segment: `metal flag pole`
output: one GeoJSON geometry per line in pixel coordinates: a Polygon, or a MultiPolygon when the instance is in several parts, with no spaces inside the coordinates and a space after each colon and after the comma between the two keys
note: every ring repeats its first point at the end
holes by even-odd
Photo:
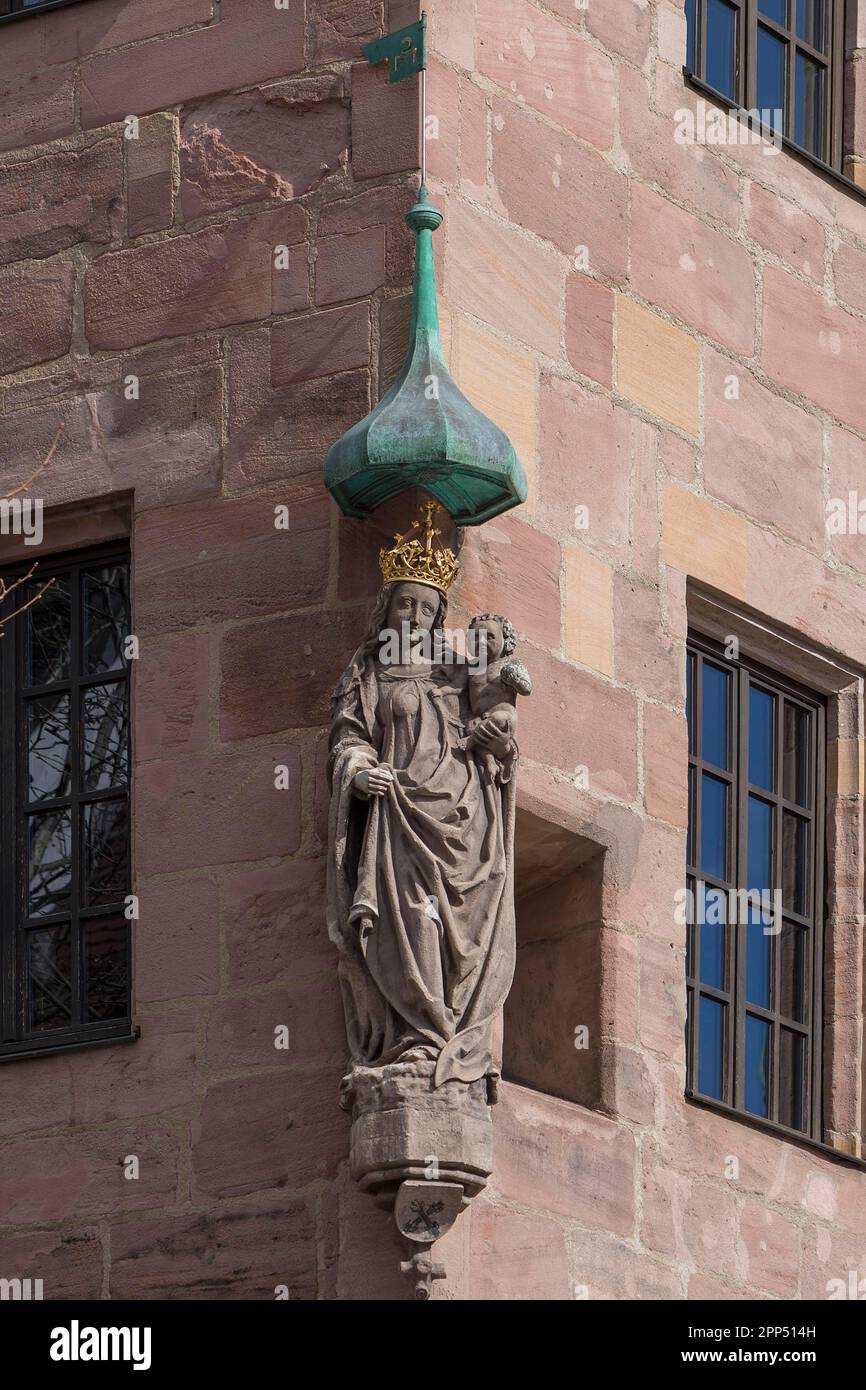
{"type": "MultiPolygon", "coordinates": [[[[427,172],[427,132],[426,128],[427,116],[427,73],[426,61],[420,72],[421,81],[420,85],[421,91],[421,187],[426,186],[427,172]]],[[[426,12],[422,12],[422,25],[426,27],[426,12]]]]}
{"type": "Polygon", "coordinates": [[[417,73],[421,75],[420,92],[421,118],[421,185],[426,185],[427,163],[426,136],[427,104],[427,77],[426,42],[427,12],[422,10],[420,19],[414,23],[379,39],[362,46],[363,54],[372,65],[387,60],[389,64],[389,82],[398,82],[417,73]]]}

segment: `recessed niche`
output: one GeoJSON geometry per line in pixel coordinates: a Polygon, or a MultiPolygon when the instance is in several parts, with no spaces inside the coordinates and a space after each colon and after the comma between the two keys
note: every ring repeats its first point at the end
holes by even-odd
{"type": "Polygon", "coordinates": [[[514,982],[503,1014],[503,1075],[506,1080],[592,1108],[602,1103],[602,896],[605,850],[599,843],[546,822],[523,810],[518,811],[515,838],[515,876],[517,955],[514,982]]]}

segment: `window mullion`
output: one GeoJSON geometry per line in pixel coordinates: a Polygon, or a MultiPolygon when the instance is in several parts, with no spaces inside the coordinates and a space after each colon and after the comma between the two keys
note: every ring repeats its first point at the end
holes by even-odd
{"type": "Polygon", "coordinates": [[[0,643],[0,764],[12,772],[0,780],[0,1042],[15,1038],[15,993],[17,942],[17,926],[14,889],[15,875],[15,702],[14,669],[15,645],[13,634],[7,629],[5,640],[0,643]]]}
{"type": "Polygon", "coordinates": [[[696,59],[697,69],[703,80],[707,81],[707,47],[708,25],[708,6],[705,0],[700,0],[698,7],[698,31],[696,51],[696,59]]]}
{"type": "Polygon", "coordinates": [[[827,160],[842,172],[844,155],[844,129],[845,43],[845,22],[844,5],[837,0],[830,0],[828,24],[828,57],[827,84],[829,89],[825,98],[826,105],[825,112],[828,127],[827,140],[827,160]]]}
{"type": "MultiPolygon", "coordinates": [[[[740,666],[736,673],[736,770],[735,795],[737,812],[736,819],[736,855],[733,886],[738,889],[747,882],[748,814],[748,673],[740,666]]],[[[734,1106],[743,1109],[744,1095],[746,961],[746,939],[747,925],[741,919],[742,914],[738,911],[735,915],[733,933],[735,949],[736,974],[734,984],[734,1106]]]]}
{"type": "Polygon", "coordinates": [[[702,771],[703,748],[702,743],[703,680],[703,654],[695,662],[693,701],[695,737],[695,766],[693,851],[696,873],[694,884],[696,893],[693,913],[692,966],[695,984],[692,996],[692,1034],[691,1043],[692,1085],[699,1090],[701,988],[701,967],[700,962],[701,930],[697,905],[699,900],[702,880],[699,876],[701,868],[702,771]]]}
{"type": "Polygon", "coordinates": [[[10,716],[13,744],[11,788],[13,869],[11,891],[14,902],[13,929],[14,935],[14,955],[12,963],[15,993],[14,1027],[18,1037],[23,1036],[28,1022],[29,958],[27,937],[23,926],[28,905],[29,859],[27,824],[20,811],[24,804],[26,767],[23,750],[28,746],[24,700],[21,695],[24,682],[25,663],[28,659],[26,641],[28,615],[14,619],[13,630],[14,655],[10,663],[12,667],[10,716]]]}
{"type": "Polygon", "coordinates": [[[807,1089],[809,1112],[806,1117],[809,1134],[823,1141],[823,972],[825,908],[824,897],[826,785],[826,716],[824,708],[819,705],[813,723],[815,746],[811,767],[813,779],[813,835],[812,839],[813,871],[813,885],[811,947],[809,954],[810,976],[810,1039],[807,1045],[808,1082],[807,1089]]]}
{"type": "MultiPolygon", "coordinates": [[[[785,116],[784,127],[787,138],[795,142],[796,130],[796,108],[797,102],[796,79],[796,62],[797,44],[792,30],[789,35],[787,57],[787,86],[785,104],[785,116]]],[[[819,158],[822,152],[818,151],[819,158]]]]}
{"type": "Polygon", "coordinates": [[[757,8],[754,0],[750,0],[744,15],[744,26],[745,66],[743,88],[743,104],[746,109],[753,110],[757,108],[757,8]]]}
{"type": "MultiPolygon", "coordinates": [[[[784,911],[777,918],[774,914],[773,923],[776,933],[772,940],[772,967],[773,991],[771,1000],[773,1020],[771,1034],[770,1118],[779,1123],[780,1070],[781,1058],[781,939],[784,911]]],[[[784,727],[786,700],[782,695],[777,695],[776,710],[774,789],[775,793],[773,861],[772,884],[768,886],[779,891],[781,903],[783,864],[783,813],[784,727]]]]}
{"type": "Polygon", "coordinates": [[[70,692],[69,707],[70,729],[70,793],[72,864],[71,887],[71,959],[72,965],[71,998],[71,1023],[77,1029],[84,1023],[83,1008],[83,934],[80,917],[83,867],[84,860],[83,825],[80,779],[81,764],[79,731],[81,710],[80,695],[83,643],[83,570],[78,566],[72,570],[70,586],[71,598],[70,647],[70,692]]]}

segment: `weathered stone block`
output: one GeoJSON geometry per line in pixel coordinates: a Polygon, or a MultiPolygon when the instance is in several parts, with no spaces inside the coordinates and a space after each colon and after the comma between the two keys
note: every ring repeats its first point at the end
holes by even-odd
{"type": "Polygon", "coordinates": [[[137,927],[135,988],[137,1000],[144,1002],[213,995],[219,987],[219,899],[215,880],[207,876],[186,876],[161,880],[145,880],[136,884],[140,913],[137,927]]]}
{"type": "Polygon", "coordinates": [[[627,259],[627,180],[601,157],[512,104],[493,103],[493,175],[497,191],[512,221],[554,244],[569,257],[580,256],[582,268],[619,281],[625,278],[627,259]],[[526,176],[528,166],[534,171],[531,180],[526,176]]]}
{"type": "Polygon", "coordinates": [[[85,282],[85,312],[87,336],[93,348],[119,348],[231,324],[267,318],[271,311],[271,281],[275,246],[297,244],[304,236],[305,214],[299,206],[208,228],[199,232],[104,255],[90,265],[85,282]],[[154,284],[161,286],[159,296],[153,293],[154,284]]]}
{"type": "Polygon", "coordinates": [[[328,566],[328,501],[323,497],[293,497],[289,489],[272,494],[190,503],[142,515],[137,525],[138,629],[139,633],[197,625],[208,617],[222,620],[258,616],[313,603],[322,597],[328,566]],[[289,529],[276,529],[275,505],[289,507],[289,529]]]}
{"type": "Polygon", "coordinates": [[[170,1204],[176,1197],[178,1146],[176,1136],[150,1124],[128,1125],[102,1130],[67,1130],[62,1133],[18,1140],[4,1148],[4,1163],[0,1179],[0,1204],[6,1221],[12,1224],[58,1222],[83,1219],[170,1204]],[[134,1155],[139,1159],[139,1178],[133,1181],[124,1177],[124,1158],[134,1155]]]}
{"type": "Polygon", "coordinates": [[[282,744],[269,750],[257,746],[254,752],[155,761],[144,765],[138,772],[137,803],[138,870],[145,874],[184,870],[292,853],[300,843],[300,776],[298,748],[282,744]],[[276,785],[278,768],[288,769],[279,778],[287,783],[285,789],[276,785]]]}
{"type": "Polygon", "coordinates": [[[235,0],[225,5],[218,22],[201,29],[160,38],[115,51],[86,57],[81,66],[81,122],[88,129],[121,119],[131,111],[139,115],[176,106],[213,92],[251,85],[272,77],[283,77],[304,67],[304,9],[293,5],[279,10],[272,4],[262,5],[256,0],[235,0]]]}
{"type": "Polygon", "coordinates": [[[631,282],[636,292],[734,351],[747,355],[754,351],[756,276],[751,257],[744,247],[648,189],[636,184],[632,190],[632,227],[631,282]]]}
{"type": "Polygon", "coordinates": [[[115,1223],[111,1229],[111,1273],[110,1292],[112,1299],[139,1299],[274,1300],[278,1290],[287,1286],[289,1299],[312,1300],[317,1294],[315,1206],[307,1199],[281,1199],[270,1204],[226,1210],[168,1213],[140,1220],[115,1223]]]}
{"type": "Polygon", "coordinates": [[[52,360],[65,354],[71,344],[74,282],[74,268],[69,262],[52,261],[14,274],[9,272],[0,277],[0,375],[40,362],[52,360]]]}
{"type": "Polygon", "coordinates": [[[477,0],[477,63],[479,71],[572,133],[604,150],[613,144],[616,71],[610,58],[580,35],[523,0],[477,0]]]}
{"type": "Polygon", "coordinates": [[[338,1073],[325,1071],[301,1074],[288,1071],[221,1081],[210,1085],[192,1132],[193,1190],[196,1201],[203,1195],[215,1198],[237,1197],[268,1190],[300,1187],[325,1178],[332,1178],[348,1147],[347,1122],[335,1102],[338,1073]]]}
{"type": "Polygon", "coordinates": [[[336,952],[327,935],[325,924],[325,859],[295,859],[278,866],[263,865],[228,875],[225,887],[226,921],[225,929],[228,976],[232,986],[242,988],[283,979],[293,980],[324,972],[332,976],[336,966],[336,952]]]}
{"type": "Polygon", "coordinates": [[[181,130],[182,205],[187,220],[261,200],[297,198],[340,170],[348,158],[349,114],[340,75],[326,74],[315,78],[303,78],[221,98],[195,107],[185,114],[181,130]]]}
{"type": "Polygon", "coordinates": [[[330,699],[346,662],[346,651],[359,641],[364,622],[355,609],[345,613],[308,614],[231,627],[225,635],[221,648],[220,731],[224,741],[250,737],[283,729],[326,726],[330,699]]]}
{"type": "Polygon", "coordinates": [[[122,192],[121,148],[119,140],[105,138],[79,152],[66,151],[4,167],[0,187],[0,263],[51,255],[81,241],[105,243],[117,234],[122,192]]]}

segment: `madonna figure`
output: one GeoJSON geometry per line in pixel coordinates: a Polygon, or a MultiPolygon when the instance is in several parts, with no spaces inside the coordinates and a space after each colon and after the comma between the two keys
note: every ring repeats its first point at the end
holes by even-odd
{"type": "Polygon", "coordinates": [[[466,663],[457,664],[449,648],[429,638],[444,626],[447,590],[459,567],[453,552],[438,545],[429,503],[426,518],[379,555],[385,581],[363,642],[341,677],[333,698],[329,769],[331,794],[328,911],[329,932],[338,947],[351,1065],[347,1086],[356,1070],[413,1062],[432,1075],[433,1090],[454,1079],[468,1084],[488,1077],[488,1096],[493,1099],[498,1072],[492,1056],[492,1027],[510,988],[515,962],[513,862],[515,742],[495,719],[472,718],[466,663]],[[394,633],[407,639],[394,660],[394,633]]]}

